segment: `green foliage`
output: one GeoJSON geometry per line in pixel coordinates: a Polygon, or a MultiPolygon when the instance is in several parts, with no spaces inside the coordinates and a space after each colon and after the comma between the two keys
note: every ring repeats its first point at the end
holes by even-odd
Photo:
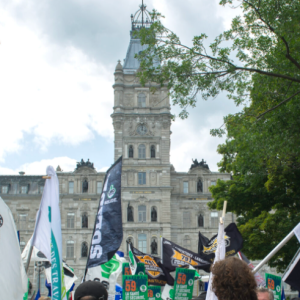
{"type": "MultiPolygon", "coordinates": [[[[153,11],[152,15],[154,22],[150,29],[142,29],[137,34],[143,43],[150,46],[138,56],[141,61],[141,70],[139,74],[142,84],[149,82],[155,82],[162,85],[167,84],[174,104],[180,106],[182,110],[179,116],[183,118],[188,118],[188,108],[196,105],[197,95],[201,95],[203,99],[213,98],[223,91],[238,105],[248,100],[253,86],[252,78],[254,74],[260,74],[267,78],[281,79],[282,85],[288,86],[292,83],[296,91],[300,91],[300,25],[299,21],[300,9],[300,2],[295,0],[242,0],[237,2],[242,6],[243,16],[238,16],[232,20],[231,29],[217,36],[207,50],[203,44],[207,36],[203,33],[193,38],[192,46],[183,45],[177,35],[163,26],[161,22],[162,16],[157,11],[153,11]],[[163,63],[157,68],[153,67],[153,62],[158,59],[163,63]]],[[[292,90],[278,96],[281,101],[293,97],[292,90]]],[[[232,0],[221,0],[220,5],[232,4],[232,0]]],[[[217,130],[212,132],[217,135],[223,134],[217,130]]]]}

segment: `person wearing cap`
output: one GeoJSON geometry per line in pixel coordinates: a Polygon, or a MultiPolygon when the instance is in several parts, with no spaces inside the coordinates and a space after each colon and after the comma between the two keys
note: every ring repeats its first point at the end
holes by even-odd
{"type": "Polygon", "coordinates": [[[108,294],[106,289],[103,284],[98,281],[87,281],[82,283],[77,287],[77,288],[75,292],[74,300],[107,300],[108,298],[108,294]]]}

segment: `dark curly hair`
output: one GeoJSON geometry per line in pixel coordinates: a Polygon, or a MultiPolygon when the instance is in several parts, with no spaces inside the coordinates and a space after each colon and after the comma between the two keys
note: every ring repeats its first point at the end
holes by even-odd
{"type": "Polygon", "coordinates": [[[235,257],[229,257],[224,260],[219,261],[215,263],[212,267],[212,272],[214,276],[212,284],[212,289],[218,298],[218,300],[257,300],[256,290],[257,286],[254,276],[251,271],[248,265],[243,261],[235,257]]]}

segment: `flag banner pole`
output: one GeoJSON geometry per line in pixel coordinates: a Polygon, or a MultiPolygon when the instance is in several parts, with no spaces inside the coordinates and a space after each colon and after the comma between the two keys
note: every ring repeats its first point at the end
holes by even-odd
{"type": "Polygon", "coordinates": [[[267,263],[284,245],[294,236],[294,230],[292,230],[275,248],[255,267],[252,271],[254,274],[259,270],[261,269],[263,265],[267,263]]]}
{"type": "Polygon", "coordinates": [[[222,218],[221,216],[220,218],[220,223],[223,224],[227,208],[227,201],[224,201],[223,206],[222,218]]]}
{"type": "Polygon", "coordinates": [[[26,263],[25,270],[27,274],[28,272],[31,259],[31,256],[33,251],[33,247],[31,244],[29,251],[26,263]]]}

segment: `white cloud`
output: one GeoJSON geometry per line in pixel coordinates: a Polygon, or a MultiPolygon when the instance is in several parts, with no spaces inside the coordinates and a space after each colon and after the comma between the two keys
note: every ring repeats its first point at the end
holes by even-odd
{"type": "Polygon", "coordinates": [[[27,175],[46,175],[46,169],[49,165],[53,166],[54,169],[56,169],[58,165],[59,165],[64,172],[74,171],[74,169],[76,166],[76,159],[74,159],[67,157],[56,157],[52,159],[44,159],[40,161],[36,161],[31,163],[27,163],[22,165],[17,169],[15,170],[7,168],[4,168],[0,167],[0,174],[2,175],[6,174],[13,175],[18,175],[20,171],[24,171],[26,176],[27,175]]]}
{"type": "Polygon", "coordinates": [[[112,85],[113,71],[90,60],[85,54],[71,46],[61,49],[42,40],[26,27],[19,26],[5,11],[0,10],[2,20],[0,24],[1,36],[0,54],[1,110],[0,126],[1,130],[1,140],[6,142],[0,143],[0,161],[4,161],[5,153],[21,151],[22,146],[20,142],[25,132],[35,135],[34,142],[44,149],[54,140],[62,143],[75,145],[94,138],[94,131],[107,138],[112,139],[113,128],[112,130],[110,115],[112,111],[113,101],[112,85]],[[56,56],[60,59],[52,58],[56,56]]]}

